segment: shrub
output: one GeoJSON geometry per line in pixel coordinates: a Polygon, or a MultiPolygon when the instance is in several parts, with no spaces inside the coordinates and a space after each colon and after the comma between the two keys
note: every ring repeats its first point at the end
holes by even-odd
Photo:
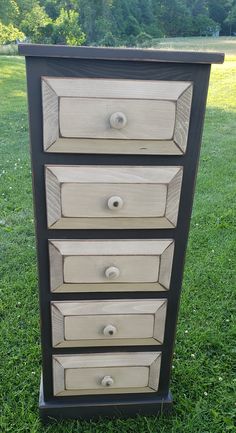
{"type": "Polygon", "coordinates": [[[13,24],[5,25],[0,22],[0,45],[9,44],[13,42],[25,40],[25,36],[24,33],[20,31],[20,30],[13,26],[13,24]]]}
{"type": "Polygon", "coordinates": [[[54,43],[63,43],[71,45],[82,45],[85,40],[85,33],[83,33],[79,25],[79,13],[74,10],[65,10],[63,7],[60,11],[60,14],[53,24],[53,37],[54,43]]]}
{"type": "Polygon", "coordinates": [[[52,31],[52,21],[45,11],[44,8],[39,5],[35,5],[30,12],[26,13],[24,20],[21,23],[21,28],[24,32],[31,42],[36,43],[50,42],[50,38],[52,31]]]}

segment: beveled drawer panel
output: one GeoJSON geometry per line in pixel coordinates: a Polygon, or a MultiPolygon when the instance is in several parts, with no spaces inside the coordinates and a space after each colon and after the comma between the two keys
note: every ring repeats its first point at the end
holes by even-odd
{"type": "Polygon", "coordinates": [[[49,152],[101,153],[152,154],[182,154],[186,151],[192,95],[192,82],[182,81],[121,80],[111,79],[63,78],[43,77],[42,85],[44,135],[44,149],[49,152]]]}
{"type": "Polygon", "coordinates": [[[61,98],[59,108],[59,119],[61,136],[74,138],[77,137],[105,139],[117,138],[131,140],[133,139],[140,140],[162,139],[171,140],[174,132],[175,120],[175,105],[173,101],[164,101],[104,99],[61,98]],[[110,126],[113,118],[114,127],[110,126]],[[126,125],[123,128],[122,123],[126,125]]]}
{"type": "Polygon", "coordinates": [[[174,246],[174,241],[170,239],[126,240],[111,240],[49,240],[49,247],[50,271],[50,282],[51,290],[56,292],[117,291],[139,291],[143,290],[156,291],[168,290],[170,283],[174,246]]]}
{"type": "Polygon", "coordinates": [[[154,392],[158,390],[161,358],[161,352],[120,352],[116,353],[83,354],[75,355],[53,355],[53,368],[54,396],[69,396],[85,394],[104,394],[154,392]]]}
{"type": "Polygon", "coordinates": [[[166,299],[157,300],[155,299],[141,300],[137,300],[73,301],[51,301],[52,330],[52,337],[53,347],[105,346],[130,345],[149,345],[162,344],[164,339],[164,335],[167,301],[166,299]]]}
{"type": "Polygon", "coordinates": [[[182,179],[182,167],[176,166],[153,167],[131,166],[51,166],[46,166],[46,187],[48,227],[69,229],[84,228],[121,228],[172,228],[176,226],[177,220],[182,179]]]}

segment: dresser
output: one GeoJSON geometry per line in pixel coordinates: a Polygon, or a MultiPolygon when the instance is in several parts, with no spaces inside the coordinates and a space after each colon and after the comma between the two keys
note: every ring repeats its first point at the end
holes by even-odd
{"type": "Polygon", "coordinates": [[[185,255],[189,228],[211,63],[223,63],[224,56],[220,53],[201,53],[148,50],[30,45],[21,44],[18,52],[26,58],[33,184],[38,261],[42,352],[42,375],[39,406],[41,419],[56,418],[128,417],[138,414],[148,415],[171,410],[172,396],[169,389],[173,350],[185,255]]]}

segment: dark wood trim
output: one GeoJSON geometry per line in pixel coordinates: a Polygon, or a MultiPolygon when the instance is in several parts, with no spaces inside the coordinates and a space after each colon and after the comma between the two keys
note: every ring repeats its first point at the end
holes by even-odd
{"type": "Polygon", "coordinates": [[[173,51],[155,50],[151,49],[117,48],[85,47],[79,47],[59,45],[22,44],[18,44],[18,51],[20,55],[34,57],[51,57],[84,59],[111,60],[125,60],[132,61],[155,62],[190,63],[210,64],[213,63],[223,63],[224,59],[224,53],[212,52],[173,51]]]}
{"type": "Polygon", "coordinates": [[[41,418],[44,423],[52,422],[58,419],[70,418],[75,419],[88,419],[111,418],[118,417],[127,418],[131,416],[146,415],[144,416],[168,413],[172,410],[173,404],[172,396],[170,392],[165,396],[156,396],[154,393],[148,401],[145,398],[137,399],[137,401],[133,395],[131,400],[129,395],[117,395],[111,401],[110,396],[103,396],[101,401],[92,400],[88,402],[68,400],[62,398],[55,401],[45,401],[44,398],[42,382],[41,381],[39,401],[39,413],[41,418]]]}

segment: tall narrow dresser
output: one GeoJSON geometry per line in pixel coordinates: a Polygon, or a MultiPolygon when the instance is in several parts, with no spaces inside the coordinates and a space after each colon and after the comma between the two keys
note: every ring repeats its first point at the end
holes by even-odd
{"type": "Polygon", "coordinates": [[[167,52],[166,51],[32,45],[19,45],[19,54],[26,56],[31,149],[40,295],[42,358],[42,377],[40,393],[40,415],[45,421],[49,418],[88,418],[102,416],[119,417],[154,414],[171,409],[172,400],[169,385],[174,341],[184,262],[203,125],[211,63],[222,63],[224,56],[219,53],[167,52]]]}

